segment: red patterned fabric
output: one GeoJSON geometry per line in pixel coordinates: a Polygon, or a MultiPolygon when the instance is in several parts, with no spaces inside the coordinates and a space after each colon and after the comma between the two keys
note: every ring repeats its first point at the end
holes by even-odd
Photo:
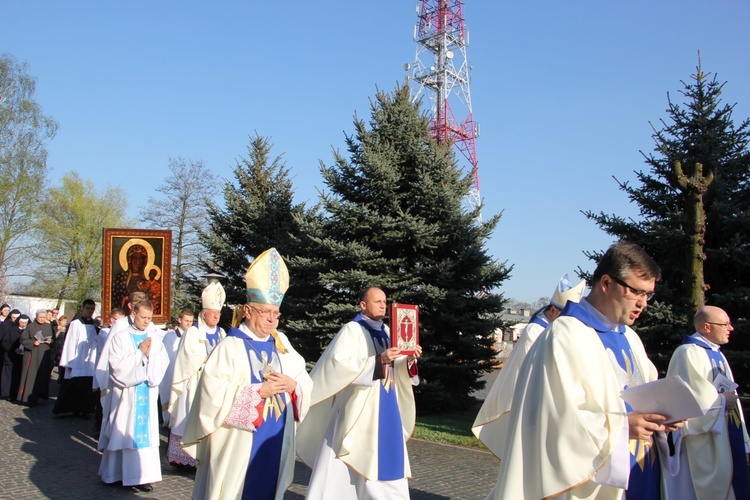
{"type": "Polygon", "coordinates": [[[168,449],[168,453],[167,453],[169,462],[174,465],[181,465],[193,467],[197,466],[196,460],[191,457],[181,449],[180,444],[182,436],[179,436],[171,432],[170,434],[168,449]]]}
{"type": "Polygon", "coordinates": [[[262,423],[262,417],[263,401],[260,396],[259,391],[261,384],[251,384],[244,387],[240,392],[224,422],[225,425],[250,431],[254,431],[262,423]]]}

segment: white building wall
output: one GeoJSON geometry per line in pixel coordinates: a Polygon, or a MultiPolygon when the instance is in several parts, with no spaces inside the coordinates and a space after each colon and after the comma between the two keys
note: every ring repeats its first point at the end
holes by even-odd
{"type": "MultiPolygon", "coordinates": [[[[6,295],[5,300],[11,307],[11,309],[18,309],[23,314],[27,314],[33,321],[36,311],[40,309],[52,309],[56,307],[58,302],[57,299],[17,295],[6,295]]],[[[60,308],[59,316],[66,316],[70,322],[78,311],[80,305],[72,301],[63,301],[60,308]]],[[[96,301],[96,309],[93,317],[101,315],[101,303],[96,301]]]]}

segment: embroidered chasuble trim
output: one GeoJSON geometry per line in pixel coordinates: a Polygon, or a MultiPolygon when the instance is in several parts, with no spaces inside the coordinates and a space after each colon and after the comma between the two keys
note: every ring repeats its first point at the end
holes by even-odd
{"type": "MultiPolygon", "coordinates": [[[[150,447],[150,427],[149,423],[150,411],[150,390],[146,381],[143,381],[135,386],[134,440],[134,448],[137,449],[150,447]]],[[[131,332],[130,336],[137,352],[141,344],[149,336],[146,333],[138,334],[131,332]]]]}
{"type": "MultiPolygon", "coordinates": [[[[271,499],[275,497],[276,489],[281,468],[281,455],[288,411],[285,402],[286,392],[264,399],[262,420],[253,433],[253,440],[243,488],[243,498],[271,499]]],[[[283,373],[281,362],[272,336],[268,341],[254,340],[238,328],[231,328],[226,335],[243,340],[250,369],[251,383],[262,384],[269,369],[273,371],[283,373]]]]}
{"type": "MultiPolygon", "coordinates": [[[[546,500],[550,499],[555,498],[561,495],[569,492],[575,489],[592,480],[600,471],[603,468],[607,461],[603,459],[602,463],[591,475],[572,486],[568,488],[552,494],[545,497],[541,500],[546,500]]],[[[605,421],[608,434],[611,434],[611,425],[608,414],[605,414],[605,421]]],[[[611,449],[609,453],[611,455],[611,449]]]]}

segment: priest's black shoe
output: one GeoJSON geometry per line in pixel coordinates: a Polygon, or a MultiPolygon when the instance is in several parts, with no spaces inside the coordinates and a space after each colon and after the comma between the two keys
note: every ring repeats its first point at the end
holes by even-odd
{"type": "Polygon", "coordinates": [[[145,492],[149,492],[153,491],[153,486],[150,484],[146,483],[146,484],[137,485],[133,486],[135,488],[141,491],[145,492]]]}

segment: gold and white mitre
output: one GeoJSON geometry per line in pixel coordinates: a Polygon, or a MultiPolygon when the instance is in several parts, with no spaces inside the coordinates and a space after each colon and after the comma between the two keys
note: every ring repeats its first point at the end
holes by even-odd
{"type": "Polygon", "coordinates": [[[215,282],[208,285],[204,290],[201,297],[203,309],[220,310],[223,308],[226,298],[226,293],[220,282],[215,282]]]}
{"type": "Polygon", "coordinates": [[[270,248],[258,256],[249,267],[246,274],[247,301],[262,304],[280,305],[289,286],[289,276],[287,268],[281,256],[275,248],[270,248]]]}
{"type": "Polygon", "coordinates": [[[582,297],[586,286],[585,280],[574,286],[570,283],[567,272],[559,281],[552,298],[549,303],[560,309],[563,309],[568,301],[579,303],[582,297]]]}

